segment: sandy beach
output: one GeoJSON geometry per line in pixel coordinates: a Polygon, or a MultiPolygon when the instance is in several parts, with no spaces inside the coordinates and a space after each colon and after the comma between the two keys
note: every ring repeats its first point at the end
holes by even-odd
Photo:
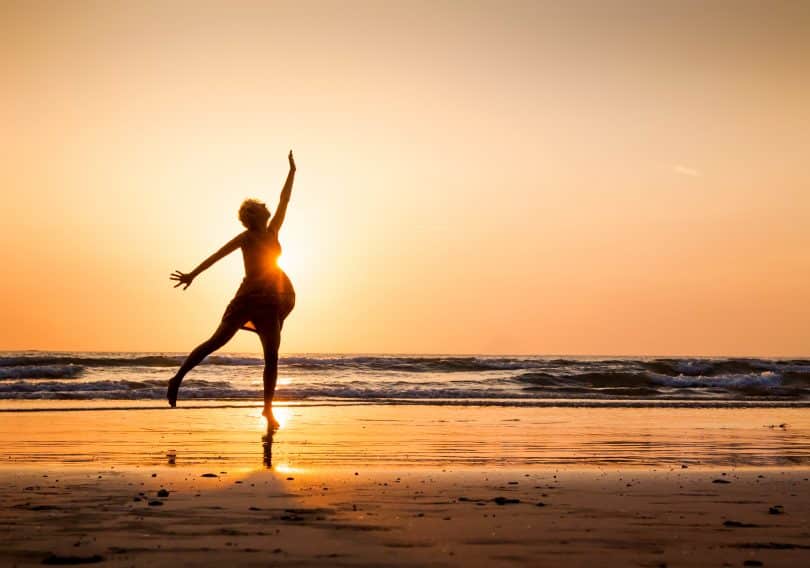
{"type": "Polygon", "coordinates": [[[125,410],[66,410],[76,403],[65,401],[60,411],[25,411],[11,403],[5,405],[1,438],[2,562],[8,565],[103,563],[114,565],[231,565],[454,566],[634,565],[639,566],[798,566],[810,561],[810,477],[809,420],[804,409],[650,409],[504,408],[359,405],[278,407],[282,428],[268,440],[255,405],[180,408],[169,411],[145,404],[125,410]]]}

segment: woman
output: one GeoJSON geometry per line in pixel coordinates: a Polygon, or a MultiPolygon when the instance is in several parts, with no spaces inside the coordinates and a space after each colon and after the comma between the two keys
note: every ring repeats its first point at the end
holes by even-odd
{"type": "Polygon", "coordinates": [[[294,307],[295,294],[290,280],[276,263],[281,251],[278,235],[286,213],[296,170],[292,150],[288,156],[290,170],[282,191],[276,213],[272,216],[264,203],[251,199],[246,200],[240,207],[239,218],[246,229],[204,261],[190,273],[176,271],[169,277],[185,290],[199,274],[230,253],[238,249],[242,250],[245,269],[245,277],[234,298],[227,307],[219,326],[211,337],[193,350],[169,383],[167,396],[170,406],[175,407],[180,385],[185,375],[208,355],[224,346],[240,328],[258,333],[263,347],[265,361],[264,376],[264,414],[271,425],[278,426],[272,414],[272,402],[277,380],[278,352],[283,321],[294,307]]]}

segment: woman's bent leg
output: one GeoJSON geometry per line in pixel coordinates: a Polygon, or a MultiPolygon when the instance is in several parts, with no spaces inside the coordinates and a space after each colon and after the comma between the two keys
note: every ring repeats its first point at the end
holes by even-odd
{"type": "Polygon", "coordinates": [[[227,343],[240,328],[240,324],[223,321],[211,337],[207,340],[198,346],[190,353],[173,378],[169,381],[169,385],[167,393],[167,399],[172,407],[176,406],[177,393],[181,383],[186,374],[210,354],[219,349],[227,343]]]}

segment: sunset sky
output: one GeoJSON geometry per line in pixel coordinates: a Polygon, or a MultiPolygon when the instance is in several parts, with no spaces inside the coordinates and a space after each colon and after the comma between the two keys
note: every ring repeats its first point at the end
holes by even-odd
{"type": "MultiPolygon", "coordinates": [[[[238,252],[201,275],[186,292],[171,288],[168,276],[175,269],[188,271],[241,230],[236,211],[244,197],[259,197],[274,210],[292,147],[299,172],[281,238],[284,264],[298,292],[296,308],[285,325],[282,352],[784,355],[810,355],[810,2],[672,1],[477,2],[462,0],[415,2],[80,2],[0,2],[0,182],[2,194],[0,306],[0,349],[186,351],[211,334],[242,277],[238,252]]],[[[257,336],[242,331],[226,348],[231,351],[259,351],[257,336]]]]}

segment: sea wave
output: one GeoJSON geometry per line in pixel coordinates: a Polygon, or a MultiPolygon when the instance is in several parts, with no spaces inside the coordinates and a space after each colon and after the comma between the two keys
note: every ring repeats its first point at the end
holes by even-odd
{"type": "MultiPolygon", "coordinates": [[[[794,359],[790,360],[742,358],[571,358],[467,356],[327,355],[288,355],[280,358],[279,362],[282,368],[311,372],[339,370],[365,372],[443,373],[464,372],[515,371],[544,372],[559,375],[578,373],[616,374],[648,372],[671,376],[711,376],[758,373],[765,372],[810,374],[810,359],[794,359]]],[[[117,354],[43,353],[9,353],[0,357],[0,368],[26,366],[76,365],[86,367],[178,367],[186,356],[182,354],[117,354]]],[[[213,366],[262,366],[262,357],[221,354],[209,356],[201,364],[213,366]]]]}
{"type": "Polygon", "coordinates": [[[797,360],[787,360],[743,359],[739,358],[729,359],[677,359],[660,358],[641,361],[642,367],[646,370],[656,373],[666,375],[702,376],[707,377],[722,375],[740,375],[771,371],[779,373],[787,372],[806,373],[810,374],[810,360],[803,359],[797,360]]]}
{"type": "Polygon", "coordinates": [[[715,376],[690,376],[684,375],[672,376],[660,375],[651,373],[651,379],[654,383],[673,387],[725,388],[744,389],[752,388],[769,389],[782,386],[782,375],[772,371],[767,371],[760,373],[735,374],[715,376]]]}
{"type": "Polygon", "coordinates": [[[399,356],[355,356],[351,357],[282,357],[279,362],[284,367],[316,371],[321,370],[327,371],[339,369],[345,370],[423,373],[430,372],[467,372],[499,370],[513,370],[533,367],[544,364],[536,359],[475,357],[421,357],[399,356]]]}
{"type": "MultiPolygon", "coordinates": [[[[496,399],[515,400],[548,399],[717,399],[736,400],[751,399],[810,400],[810,359],[608,358],[354,355],[296,355],[281,357],[278,396],[290,399],[313,400],[326,399],[365,400],[496,399]]],[[[0,399],[100,398],[107,399],[163,399],[170,372],[164,368],[179,366],[184,355],[167,353],[26,353],[4,353],[0,357],[0,399]]],[[[261,399],[261,368],[264,359],[255,356],[221,354],[208,357],[201,368],[194,370],[184,382],[181,397],[204,399],[261,399]]]]}
{"type": "MultiPolygon", "coordinates": [[[[178,367],[186,357],[182,355],[152,355],[117,357],[113,356],[92,356],[58,355],[48,356],[32,355],[0,357],[0,369],[19,366],[35,366],[76,365],[86,367],[178,367]]],[[[200,364],[207,365],[223,365],[228,366],[251,365],[264,365],[263,359],[255,357],[215,356],[209,356],[200,364]]]]}
{"type": "MultiPolygon", "coordinates": [[[[104,380],[100,381],[74,382],[57,381],[0,383],[0,399],[99,399],[144,400],[165,398],[167,385],[166,381],[156,380],[137,381],[127,380],[104,380]]],[[[188,398],[220,399],[261,398],[261,391],[253,389],[234,389],[227,382],[219,381],[189,380],[184,383],[183,395],[188,398]]]]}
{"type": "Polygon", "coordinates": [[[0,380],[19,379],[32,379],[77,378],[83,373],[84,367],[72,364],[56,364],[54,365],[25,365],[10,367],[0,367],[0,380]]]}
{"type": "MultiPolygon", "coordinates": [[[[277,398],[285,400],[323,400],[332,399],[377,401],[406,399],[507,399],[518,400],[541,399],[687,399],[696,400],[719,399],[779,399],[810,400],[810,391],[805,387],[785,386],[775,374],[768,372],[756,376],[712,377],[648,377],[645,382],[638,381],[632,384],[608,384],[604,382],[598,386],[588,383],[557,379],[552,381],[528,382],[525,377],[516,385],[510,385],[498,380],[485,385],[464,381],[454,382],[404,382],[361,381],[281,384],[276,391],[277,398]]],[[[34,381],[0,382],[0,399],[161,399],[165,397],[167,381],[163,380],[102,380],[62,381],[44,380],[34,381]]],[[[210,381],[188,378],[182,385],[180,397],[190,399],[262,399],[261,384],[234,385],[226,381],[210,381]]]]}

